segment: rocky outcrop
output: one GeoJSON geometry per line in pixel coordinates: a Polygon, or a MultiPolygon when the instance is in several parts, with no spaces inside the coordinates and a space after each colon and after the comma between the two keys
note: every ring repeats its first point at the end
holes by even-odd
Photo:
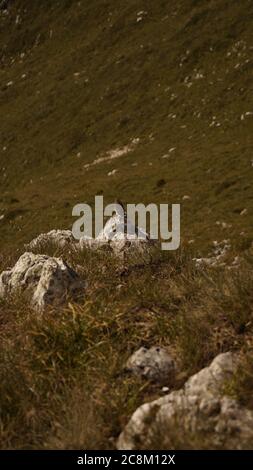
{"type": "Polygon", "coordinates": [[[76,242],[70,230],[51,230],[50,232],[41,234],[30,242],[26,247],[26,248],[31,250],[35,249],[39,249],[45,247],[46,245],[51,243],[57,247],[64,248],[69,245],[74,245],[76,242]]]}
{"type": "Polygon", "coordinates": [[[171,393],[159,399],[141,406],[134,414],[118,439],[117,448],[121,450],[149,449],[158,448],[182,448],[187,445],[196,448],[220,448],[239,449],[252,447],[253,439],[253,412],[240,406],[237,401],[224,395],[224,387],[231,379],[237,368],[238,360],[232,353],[225,353],[217,356],[213,361],[210,366],[205,368],[190,378],[182,389],[171,393]]]}
{"type": "Polygon", "coordinates": [[[119,213],[115,213],[107,222],[103,229],[95,239],[86,237],[82,237],[79,241],[74,238],[72,232],[69,230],[51,230],[50,232],[41,234],[26,245],[26,250],[43,249],[49,244],[53,244],[57,248],[65,248],[67,247],[79,250],[85,249],[96,250],[107,250],[119,256],[129,253],[145,253],[154,243],[149,238],[146,232],[140,228],[136,228],[132,223],[126,222],[125,218],[126,217],[119,213]]]}
{"type": "Polygon", "coordinates": [[[142,347],[134,353],[128,360],[125,367],[126,371],[130,372],[137,376],[147,379],[153,382],[164,384],[170,383],[173,379],[175,375],[175,363],[174,361],[165,349],[158,347],[152,347],[149,349],[142,347]]]}
{"type": "Polygon", "coordinates": [[[107,222],[104,227],[95,240],[91,239],[83,238],[80,239],[80,245],[82,248],[87,247],[95,249],[108,247],[114,254],[119,256],[128,254],[129,253],[146,253],[150,247],[153,246],[153,242],[149,238],[147,234],[143,229],[136,227],[128,221],[126,221],[126,216],[116,212],[107,222]]]}
{"type": "Polygon", "coordinates": [[[84,290],[84,282],[73,269],[68,266],[61,258],[55,258],[43,255],[36,255],[32,253],[26,252],[19,259],[13,268],[3,272],[0,276],[0,297],[3,298],[10,295],[21,292],[26,292],[30,297],[32,306],[39,310],[43,310],[48,305],[60,305],[69,297],[75,297],[84,290]]]}

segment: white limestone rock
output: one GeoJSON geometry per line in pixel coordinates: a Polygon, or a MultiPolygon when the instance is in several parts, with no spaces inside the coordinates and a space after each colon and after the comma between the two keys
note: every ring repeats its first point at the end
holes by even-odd
{"type": "Polygon", "coordinates": [[[76,244],[76,241],[73,236],[71,231],[69,230],[56,230],[54,229],[47,233],[43,233],[41,234],[30,242],[26,247],[26,248],[31,250],[34,249],[39,249],[49,243],[53,244],[57,247],[64,248],[67,246],[76,244]]]}
{"type": "Polygon", "coordinates": [[[147,251],[154,244],[149,238],[147,233],[142,228],[137,228],[130,222],[126,221],[126,217],[121,214],[116,212],[107,222],[104,227],[95,240],[86,238],[84,237],[80,239],[80,246],[95,249],[104,248],[107,246],[115,255],[123,255],[135,251],[139,253],[147,251]]]}
{"type": "Polygon", "coordinates": [[[131,355],[126,364],[126,370],[136,375],[157,383],[166,384],[170,383],[174,379],[175,373],[175,363],[172,358],[164,348],[154,346],[148,349],[144,347],[142,347],[131,355]]]}
{"type": "Polygon", "coordinates": [[[59,305],[65,302],[68,297],[75,297],[83,292],[85,286],[83,281],[74,270],[70,267],[60,258],[55,258],[44,255],[36,255],[32,253],[26,252],[19,259],[12,269],[3,272],[0,276],[0,297],[3,298],[9,295],[21,292],[27,292],[31,299],[31,303],[33,307],[39,310],[43,310],[48,305],[59,305]]]}
{"type": "Polygon", "coordinates": [[[129,253],[145,253],[154,245],[153,241],[149,239],[148,235],[142,228],[137,228],[131,223],[126,221],[125,217],[120,213],[116,212],[107,222],[104,227],[96,238],[82,237],[79,241],[75,239],[71,231],[69,230],[51,230],[50,232],[41,234],[30,242],[26,247],[27,250],[41,249],[45,247],[49,242],[60,248],[65,248],[69,247],[78,250],[86,249],[95,250],[101,249],[110,251],[116,255],[120,256],[129,253]]]}
{"type": "Polygon", "coordinates": [[[210,365],[191,377],[186,383],[184,387],[150,403],[146,403],[137,409],[121,434],[117,443],[117,449],[124,450],[150,449],[157,445],[161,445],[163,449],[174,448],[179,445],[182,447],[187,444],[187,438],[194,444],[194,439],[198,436],[197,445],[204,448],[217,448],[240,449],[252,447],[253,437],[253,411],[241,407],[236,400],[224,396],[224,385],[230,380],[237,369],[238,360],[236,356],[231,353],[225,353],[217,356],[210,365]]]}
{"type": "Polygon", "coordinates": [[[95,239],[88,237],[82,237],[79,241],[78,246],[77,244],[79,250],[87,249],[96,251],[97,250],[102,250],[110,252],[112,251],[112,249],[110,245],[107,241],[99,241],[96,239],[95,239]]]}

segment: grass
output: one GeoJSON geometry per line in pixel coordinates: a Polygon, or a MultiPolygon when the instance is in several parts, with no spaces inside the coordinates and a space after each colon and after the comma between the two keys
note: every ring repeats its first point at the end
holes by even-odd
{"type": "MultiPolygon", "coordinates": [[[[72,207],[77,203],[86,202],[93,206],[95,194],[103,194],[105,205],[119,199],[126,203],[181,203],[182,248],[175,254],[154,252],[150,258],[117,263],[109,254],[62,252],[51,245],[40,248],[45,253],[64,257],[88,282],[84,301],[38,316],[22,296],[0,302],[0,448],[114,448],[117,436],[137,406],[162,394],[158,387],[127,375],[124,370],[124,363],[131,353],[141,346],[160,345],[166,347],[176,360],[179,372],[172,387],[179,388],[190,375],[209,363],[218,352],[234,350],[240,351],[244,371],[227,390],[245,405],[252,407],[252,228],[253,224],[252,159],[253,137],[252,126],[253,95],[252,91],[253,6],[250,0],[231,1],[227,0],[157,0],[148,4],[144,0],[38,1],[12,0],[6,11],[0,9],[0,110],[1,114],[0,149],[0,269],[12,266],[32,238],[53,228],[72,228],[72,207]],[[231,249],[226,258],[227,264],[239,254],[240,266],[230,270],[224,267],[217,269],[197,268],[191,260],[209,253],[214,240],[220,241],[230,239],[231,249]],[[133,138],[141,139],[132,151],[119,158],[86,168],[87,164],[115,149],[129,145],[133,138]],[[147,11],[142,20],[136,22],[139,11],[147,11]],[[107,176],[114,169],[118,170],[114,176],[107,176]]],[[[189,446],[195,446],[197,437],[188,436],[189,446]]],[[[174,442],[179,449],[183,442],[174,442]]]]}
{"type": "Polygon", "coordinates": [[[58,2],[33,2],[27,9],[23,0],[16,0],[9,5],[9,14],[0,14],[1,36],[0,104],[2,116],[0,154],[2,170],[0,176],[1,191],[0,211],[5,217],[0,223],[2,249],[11,251],[41,232],[54,228],[70,228],[73,222],[71,214],[74,204],[85,201],[93,205],[95,194],[103,194],[106,204],[119,198],[125,202],[182,203],[182,236],[185,241],[195,239],[194,249],[200,253],[207,252],[213,240],[231,238],[232,244],[252,237],[252,124],[252,116],[248,115],[241,121],[241,116],[252,110],[252,58],[253,37],[251,21],[253,5],[247,0],[235,3],[224,0],[205,1],[181,0],[168,2],[159,0],[148,6],[142,0],[134,1],[97,0],[92,5],[74,0],[58,2]],[[84,165],[113,149],[122,147],[137,137],[141,139],[134,151],[116,160],[85,169],[84,165]],[[137,24],[137,13],[146,10],[148,14],[137,24]],[[217,227],[216,221],[232,224],[230,228],[217,227]],[[115,167],[118,171],[114,177],[106,176],[115,167]],[[182,201],[183,195],[189,195],[191,199],[182,201]],[[246,207],[248,215],[239,216],[246,207]],[[13,86],[5,87],[12,80],[13,86]],[[20,22],[15,24],[18,15],[20,22]]]}
{"type": "MultiPolygon", "coordinates": [[[[126,266],[115,264],[115,259],[104,254],[85,252],[81,254],[65,252],[65,259],[72,264],[87,281],[86,299],[77,304],[71,304],[60,310],[49,309],[42,316],[31,310],[23,298],[9,299],[1,303],[0,357],[1,362],[0,381],[0,422],[1,448],[76,448],[103,449],[114,448],[116,438],[135,409],[144,402],[162,396],[160,387],[127,374],[124,369],[124,364],[131,353],[141,346],[161,345],[167,348],[176,360],[178,373],[171,388],[179,388],[190,375],[209,363],[218,353],[229,350],[244,351],[245,343],[252,334],[252,308],[243,309],[237,306],[252,305],[252,268],[248,261],[238,272],[214,270],[196,269],[186,253],[182,252],[174,255],[157,251],[149,263],[142,266],[133,263],[126,266]],[[151,291],[148,282],[151,278],[153,287],[151,291]],[[238,329],[239,324],[244,326],[238,329]]],[[[48,246],[47,253],[52,254],[52,246],[48,246]]]]}

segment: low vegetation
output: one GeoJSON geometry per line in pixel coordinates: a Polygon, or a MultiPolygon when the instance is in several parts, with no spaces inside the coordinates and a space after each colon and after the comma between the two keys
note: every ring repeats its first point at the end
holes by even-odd
{"type": "MultiPolygon", "coordinates": [[[[0,438],[2,448],[74,448],[101,449],[114,448],[115,440],[135,409],[144,402],[163,395],[161,387],[131,376],[124,369],[124,363],[133,351],[142,346],[160,345],[166,347],[175,359],[178,366],[178,373],[170,389],[179,388],[190,375],[209,363],[220,351],[240,351],[248,365],[228,393],[236,394],[247,406],[252,406],[252,356],[249,352],[252,342],[252,256],[250,250],[240,269],[217,269],[197,268],[186,252],[171,254],[155,250],[149,262],[141,264],[136,260],[117,262],[114,257],[107,254],[85,251],[81,253],[65,252],[64,256],[87,281],[85,297],[77,303],[58,310],[48,309],[42,316],[31,310],[25,299],[19,296],[0,302],[0,327],[0,438]]],[[[45,250],[48,254],[63,255],[49,245],[45,250]]]]}
{"type": "MultiPolygon", "coordinates": [[[[24,245],[43,232],[53,229],[70,229],[73,223],[72,209],[75,204],[85,202],[94,207],[94,195],[103,195],[105,204],[113,202],[119,198],[125,203],[181,203],[181,250],[173,254],[155,250],[149,258],[117,261],[107,253],[62,251],[52,246],[42,246],[39,252],[63,257],[87,282],[84,297],[59,309],[48,309],[41,315],[32,310],[27,299],[20,295],[0,301],[0,447],[4,449],[71,448],[102,449],[115,448],[116,438],[138,406],[163,394],[161,387],[131,376],[124,369],[125,360],[140,346],[160,345],[168,349],[178,365],[178,374],[169,389],[179,388],[191,374],[210,363],[213,357],[222,351],[239,351],[242,363],[240,372],[225,392],[252,409],[253,368],[252,339],[253,322],[252,262],[253,222],[252,147],[253,91],[252,70],[253,30],[252,26],[253,4],[252,0],[157,0],[149,3],[144,0],[46,0],[0,0],[0,107],[1,117],[0,144],[0,272],[13,265],[24,250],[24,245]],[[218,266],[196,265],[192,258],[217,257],[217,248],[227,246],[218,266]]],[[[198,445],[198,436],[185,436],[184,445],[193,448],[198,445]]],[[[163,446],[162,437],[153,446],[163,446]]],[[[174,447],[181,447],[175,436],[174,447]]]]}

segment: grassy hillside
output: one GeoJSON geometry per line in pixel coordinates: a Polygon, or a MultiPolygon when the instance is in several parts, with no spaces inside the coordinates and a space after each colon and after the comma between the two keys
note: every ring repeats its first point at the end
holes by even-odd
{"type": "MultiPolygon", "coordinates": [[[[114,449],[118,436],[137,407],[143,403],[165,395],[160,384],[154,384],[126,373],[124,366],[130,355],[141,346],[149,347],[155,345],[165,347],[176,361],[177,371],[175,379],[167,384],[171,390],[179,389],[189,376],[208,364],[220,352],[235,351],[241,355],[241,365],[233,383],[227,385],[226,393],[252,409],[253,368],[252,353],[252,315],[253,311],[252,276],[253,251],[248,252],[248,259],[239,270],[222,271],[197,269],[185,252],[170,254],[159,250],[153,257],[150,263],[145,266],[139,262],[121,267],[116,259],[105,254],[85,252],[81,254],[60,252],[87,282],[84,301],[56,310],[50,309],[41,316],[30,307],[22,296],[0,302],[0,449],[114,449]]],[[[176,448],[210,448],[210,444],[202,437],[184,435],[181,426],[174,431],[172,439],[176,448]]],[[[253,443],[242,442],[242,447],[253,448],[253,443]]],[[[52,255],[52,247],[47,246],[45,252],[52,255]]],[[[158,448],[164,449],[161,437],[158,448]]]]}
{"type": "MultiPolygon", "coordinates": [[[[189,376],[208,364],[221,351],[238,351],[242,362],[239,374],[225,392],[252,410],[253,366],[252,356],[253,154],[253,4],[251,0],[92,0],[10,0],[0,4],[0,271],[14,264],[24,247],[34,236],[54,228],[70,228],[73,222],[71,209],[76,203],[87,202],[93,205],[95,195],[104,194],[105,204],[119,198],[126,203],[181,203],[182,247],[175,253],[155,251],[146,265],[139,259],[129,264],[99,252],[62,250],[46,245],[44,253],[62,256],[87,282],[84,301],[58,309],[49,309],[40,317],[22,295],[0,301],[0,447],[5,449],[70,448],[102,449],[115,448],[116,439],[132,414],[140,404],[163,395],[161,387],[124,373],[124,364],[130,354],[142,346],[164,346],[177,362],[176,380],[168,386],[171,390],[180,388],[189,376]],[[231,248],[225,255],[229,265],[212,268],[197,266],[191,258],[209,254],[215,240],[218,258],[224,239],[231,248]]],[[[208,447],[208,443],[187,441],[179,434],[178,448],[208,447]]]]}
{"type": "Polygon", "coordinates": [[[253,222],[252,207],[253,196],[252,181],[253,113],[252,65],[253,43],[253,6],[250,0],[235,1],[227,0],[178,0],[149,2],[138,0],[98,0],[94,2],[69,0],[39,2],[9,1],[9,8],[0,13],[0,43],[1,47],[0,94],[1,125],[0,132],[1,189],[0,202],[0,232],[2,248],[12,250],[42,231],[52,228],[67,228],[72,226],[72,206],[79,201],[93,203],[95,194],[103,193],[107,203],[119,197],[126,202],[165,202],[182,204],[182,230],[184,240],[195,239],[194,248],[200,252],[207,251],[211,241],[229,238],[244,248],[248,246],[253,222]],[[85,165],[112,150],[128,145],[134,137],[140,139],[134,150],[116,160],[103,162],[87,169],[85,165]],[[119,170],[114,176],[107,176],[112,169],[119,170]],[[225,229],[216,221],[228,224],[225,229]],[[239,215],[246,208],[248,215],[239,215]],[[182,201],[184,195],[191,197],[182,201]]]}

